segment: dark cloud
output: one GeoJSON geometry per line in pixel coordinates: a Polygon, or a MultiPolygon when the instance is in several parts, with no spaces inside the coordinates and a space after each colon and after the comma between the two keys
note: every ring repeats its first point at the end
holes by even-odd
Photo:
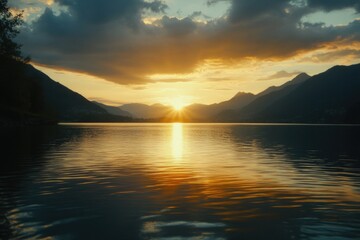
{"type": "Polygon", "coordinates": [[[197,27],[196,23],[190,18],[189,17],[181,19],[175,18],[176,17],[170,18],[168,16],[164,16],[160,21],[158,21],[164,29],[168,34],[174,37],[183,37],[193,32],[197,27]]]}
{"type": "Polygon", "coordinates": [[[66,6],[71,16],[79,21],[83,21],[92,23],[99,24],[115,20],[124,20],[133,27],[140,23],[141,13],[143,10],[148,9],[154,12],[162,12],[166,9],[166,5],[160,1],[156,0],[151,2],[146,2],[142,0],[120,0],[112,1],[106,0],[102,1],[96,0],[55,0],[55,2],[62,6],[66,6]]]}
{"type": "MultiPolygon", "coordinates": [[[[30,52],[35,62],[61,69],[66,69],[96,75],[112,81],[126,84],[135,83],[143,83],[145,80],[142,73],[137,74],[138,70],[136,67],[143,68],[145,72],[147,67],[142,65],[137,53],[141,44],[146,51],[147,41],[142,42],[141,35],[145,34],[144,30],[144,25],[141,19],[141,12],[145,10],[149,10],[157,12],[162,11],[166,6],[159,1],[145,2],[139,0],[127,1],[119,1],[113,6],[111,0],[101,1],[102,7],[99,6],[99,1],[65,0],[56,0],[60,5],[69,7],[67,11],[57,15],[49,8],[46,8],[43,15],[28,28],[24,30],[21,36],[21,41],[26,43],[24,47],[25,51],[30,52]]],[[[145,37],[150,39],[152,34],[150,29],[145,29],[149,31],[145,37]]]]}
{"type": "MultiPolygon", "coordinates": [[[[36,63],[60,69],[70,70],[95,75],[120,84],[143,84],[153,81],[146,76],[153,74],[166,73],[187,73],[192,71],[206,59],[215,59],[225,64],[235,62],[248,57],[262,59],[281,59],[336,43],[349,44],[360,41],[360,21],[356,20],[345,26],[327,26],[321,23],[317,24],[302,22],[304,16],[315,11],[319,6],[309,3],[311,7],[304,4],[300,4],[293,0],[273,0],[270,5],[269,0],[230,0],[231,6],[226,17],[210,20],[206,22],[196,22],[192,16],[180,19],[173,17],[164,16],[152,25],[148,25],[143,22],[144,13],[149,12],[161,13],[166,9],[166,5],[161,1],[127,0],[114,1],[110,0],[55,0],[66,10],[57,15],[49,8],[30,26],[22,31],[20,39],[24,45],[24,49],[36,63]]],[[[221,0],[211,0],[212,4],[221,0]]]]}
{"type": "Polygon", "coordinates": [[[360,1],[358,0],[307,0],[308,6],[312,8],[318,8],[322,9],[326,11],[330,11],[342,9],[347,8],[353,8],[357,10],[357,12],[360,12],[360,1]]]}
{"type": "Polygon", "coordinates": [[[268,0],[247,1],[243,0],[233,0],[232,5],[229,16],[230,20],[234,22],[237,22],[245,20],[254,19],[271,16],[272,17],[278,16],[282,17],[285,13],[285,9],[289,4],[289,0],[272,0],[270,5],[268,0]]]}
{"type": "Polygon", "coordinates": [[[155,0],[151,2],[143,2],[143,7],[152,11],[152,12],[161,13],[159,12],[164,13],[165,11],[168,7],[168,6],[161,1],[159,0],[155,0]]]}

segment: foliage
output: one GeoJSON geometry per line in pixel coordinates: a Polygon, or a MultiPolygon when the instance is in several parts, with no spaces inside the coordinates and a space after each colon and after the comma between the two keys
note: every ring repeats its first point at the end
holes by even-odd
{"type": "Polygon", "coordinates": [[[13,14],[8,6],[8,0],[0,0],[0,57],[3,59],[7,59],[11,58],[23,62],[27,62],[30,60],[28,56],[24,58],[21,54],[21,45],[15,42],[14,39],[19,33],[19,28],[23,23],[23,12],[17,13],[18,14],[13,14]]]}

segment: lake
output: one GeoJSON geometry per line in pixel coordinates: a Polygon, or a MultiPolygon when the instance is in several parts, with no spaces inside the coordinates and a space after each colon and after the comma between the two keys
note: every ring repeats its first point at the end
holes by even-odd
{"type": "Polygon", "coordinates": [[[1,148],[0,193],[0,239],[168,239],[172,240],[279,239],[360,239],[360,127],[347,125],[338,126],[326,125],[199,124],[139,124],[63,124],[58,126],[11,129],[0,129],[2,142],[1,148]]]}

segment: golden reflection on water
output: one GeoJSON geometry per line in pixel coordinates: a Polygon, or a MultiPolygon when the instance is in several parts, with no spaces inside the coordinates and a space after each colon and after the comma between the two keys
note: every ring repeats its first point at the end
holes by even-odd
{"type": "Polygon", "coordinates": [[[173,123],[172,126],[172,154],[174,159],[177,160],[181,159],[183,155],[183,124],[181,123],[173,123]]]}
{"type": "MultiPolygon", "coordinates": [[[[221,239],[229,233],[230,239],[239,239],[236,232],[248,233],[244,239],[250,239],[263,229],[264,234],[258,239],[266,239],[269,234],[276,234],[272,229],[290,229],[292,219],[297,219],[292,229],[297,232],[299,222],[302,228],[307,226],[320,228],[322,223],[331,219],[339,219],[338,214],[354,221],[359,212],[358,174],[352,171],[352,165],[332,165],[318,164],[323,155],[312,156],[307,153],[308,149],[318,149],[321,155],[322,145],[315,140],[313,148],[301,149],[306,145],[295,145],[300,151],[295,151],[290,139],[299,131],[282,137],[264,135],[269,127],[258,129],[248,128],[243,126],[217,125],[200,125],[177,123],[170,124],[148,124],[90,125],[70,126],[63,129],[77,134],[68,141],[44,153],[47,160],[41,171],[35,171],[31,195],[49,205],[67,209],[67,214],[53,225],[47,225],[49,229],[56,229],[58,222],[65,221],[58,227],[66,228],[68,219],[76,219],[78,211],[68,211],[69,206],[62,206],[63,198],[77,208],[78,201],[73,199],[74,193],[80,193],[78,202],[87,209],[95,209],[87,217],[100,214],[105,215],[96,223],[105,228],[110,224],[103,219],[111,219],[114,233],[120,227],[114,223],[126,223],[135,216],[141,223],[140,235],[145,239],[154,239],[158,236],[174,239],[221,239]],[[185,236],[178,236],[180,231],[184,231],[185,236]],[[279,142],[288,147],[279,147],[279,142]],[[87,206],[88,199],[92,199],[87,206]]],[[[13,225],[20,226],[24,221],[22,217],[29,212],[44,209],[43,205],[35,206],[31,204],[31,208],[17,208],[16,212],[9,212],[9,219],[13,225]]],[[[21,227],[21,231],[25,236],[39,234],[40,225],[32,232],[21,227]]],[[[274,240],[288,232],[279,231],[274,240]]],[[[347,234],[353,228],[357,223],[345,229],[347,234]]],[[[338,237],[342,234],[342,229],[338,228],[338,237]]],[[[34,218],[32,222],[45,222],[34,218]]],[[[87,230],[73,227],[78,231],[87,230]]],[[[331,221],[327,228],[331,230],[331,221]]],[[[132,236],[125,239],[137,239],[132,236]]]]}

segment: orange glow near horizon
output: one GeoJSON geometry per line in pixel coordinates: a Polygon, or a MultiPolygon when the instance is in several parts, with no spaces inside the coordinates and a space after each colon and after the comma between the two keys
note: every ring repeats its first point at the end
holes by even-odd
{"type": "MultiPolygon", "coordinates": [[[[335,54],[337,53],[328,46],[327,48],[318,50],[300,55],[290,59],[276,60],[245,60],[239,63],[209,63],[209,61],[199,66],[192,73],[176,74],[157,74],[154,78],[152,75],[146,76],[152,79],[161,79],[157,81],[144,82],[144,85],[124,85],[96,76],[60,68],[53,68],[36,64],[35,67],[42,71],[54,80],[89,99],[103,103],[112,106],[118,106],[131,103],[140,103],[150,105],[158,103],[165,105],[171,105],[176,112],[180,112],[185,106],[193,104],[213,104],[229,100],[239,92],[249,92],[255,94],[259,93],[271,86],[279,86],[296,76],[270,78],[283,70],[289,73],[296,72],[305,72],[310,75],[314,75],[322,72],[336,65],[350,65],[358,62],[358,58],[352,55],[345,57],[332,60],[325,59],[326,54],[335,54]],[[179,81],[182,79],[191,79],[191,81],[179,81]],[[173,79],[181,79],[178,81],[170,81],[173,79]]],[[[348,48],[339,48],[338,51],[349,51],[352,49],[360,49],[360,45],[353,44],[348,48]]]]}
{"type": "Polygon", "coordinates": [[[175,110],[179,112],[180,111],[185,107],[185,103],[183,102],[182,98],[178,97],[179,98],[174,99],[171,104],[174,109],[175,110]]]}

